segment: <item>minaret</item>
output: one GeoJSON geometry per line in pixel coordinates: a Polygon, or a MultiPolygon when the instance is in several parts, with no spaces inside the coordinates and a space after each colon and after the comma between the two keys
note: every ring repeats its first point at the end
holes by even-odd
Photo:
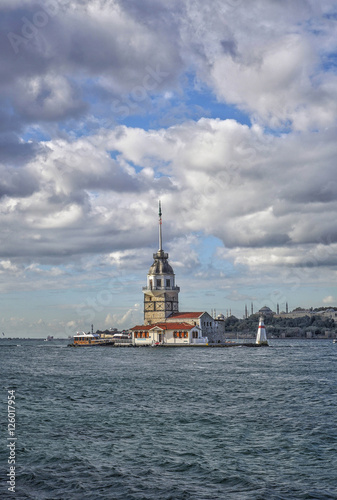
{"type": "Polygon", "coordinates": [[[174,313],[179,312],[178,296],[180,288],[175,285],[175,275],[172,268],[168,262],[168,254],[163,251],[162,246],[162,216],[161,203],[159,200],[159,248],[157,253],[153,254],[154,261],[147,275],[147,286],[143,287],[144,299],[144,324],[152,324],[165,321],[167,317],[174,313]]]}

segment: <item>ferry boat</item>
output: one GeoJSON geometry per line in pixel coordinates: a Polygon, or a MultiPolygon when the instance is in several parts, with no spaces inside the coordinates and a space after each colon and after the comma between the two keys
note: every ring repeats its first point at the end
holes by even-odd
{"type": "Polygon", "coordinates": [[[109,339],[103,339],[98,336],[91,333],[79,332],[78,331],[74,337],[73,336],[74,341],[73,346],[77,347],[78,346],[114,346],[114,341],[109,339]]]}

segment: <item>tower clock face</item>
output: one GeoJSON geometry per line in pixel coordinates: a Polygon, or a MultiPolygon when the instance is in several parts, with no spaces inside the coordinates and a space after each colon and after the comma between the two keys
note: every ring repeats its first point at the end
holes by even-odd
{"type": "Polygon", "coordinates": [[[153,302],[146,302],[144,305],[145,310],[148,311],[152,311],[153,309],[153,302]]]}
{"type": "Polygon", "coordinates": [[[175,303],[174,301],[173,306],[173,311],[178,311],[178,303],[175,303]]]}
{"type": "Polygon", "coordinates": [[[171,302],[167,302],[166,305],[166,310],[172,310],[172,303],[171,302]]]}
{"type": "Polygon", "coordinates": [[[159,311],[163,311],[164,309],[164,302],[156,302],[156,310],[159,311]]]}

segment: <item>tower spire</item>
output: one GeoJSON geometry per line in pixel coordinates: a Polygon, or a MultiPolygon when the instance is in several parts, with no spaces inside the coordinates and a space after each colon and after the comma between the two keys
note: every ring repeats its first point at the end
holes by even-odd
{"type": "Polygon", "coordinates": [[[159,200],[159,234],[159,251],[162,251],[162,216],[161,205],[161,201],[159,200]]]}

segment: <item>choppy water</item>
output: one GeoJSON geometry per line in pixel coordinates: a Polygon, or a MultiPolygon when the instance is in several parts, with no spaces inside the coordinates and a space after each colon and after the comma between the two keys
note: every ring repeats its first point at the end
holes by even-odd
{"type": "Polygon", "coordinates": [[[0,348],[2,385],[0,415],[2,433],[0,498],[65,500],[69,499],[174,500],[216,500],[337,499],[337,395],[337,345],[330,340],[314,341],[274,340],[271,348],[196,349],[96,348],[71,349],[66,347],[66,342],[16,341],[1,341],[0,348]],[[7,491],[7,388],[16,389],[16,494],[7,491]]]}

